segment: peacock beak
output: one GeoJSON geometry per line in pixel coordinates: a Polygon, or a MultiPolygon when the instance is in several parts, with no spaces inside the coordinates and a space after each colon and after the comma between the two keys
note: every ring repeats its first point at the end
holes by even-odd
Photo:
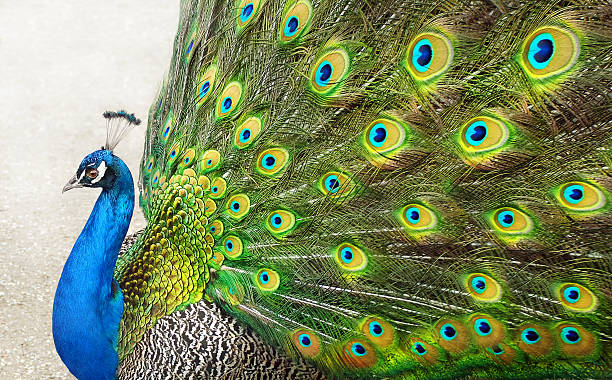
{"type": "Polygon", "coordinates": [[[62,193],[63,193],[71,189],[83,187],[83,185],[78,182],[78,178],[75,174],[68,182],[63,188],[62,193]]]}

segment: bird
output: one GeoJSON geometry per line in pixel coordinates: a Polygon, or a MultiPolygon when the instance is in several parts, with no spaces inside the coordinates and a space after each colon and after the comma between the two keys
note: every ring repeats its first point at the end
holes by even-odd
{"type": "Polygon", "coordinates": [[[138,181],[138,202],[148,224],[122,246],[135,202],[130,171],[113,150],[123,134],[141,122],[126,111],[107,111],[107,145],[85,157],[64,190],[76,187],[102,188],[100,196],[64,267],[54,300],[53,333],[58,354],[78,379],[288,379],[612,378],[612,261],[611,250],[612,46],[609,4],[602,0],[443,1],[401,0],[183,0],[168,74],[150,108],[138,181]]]}

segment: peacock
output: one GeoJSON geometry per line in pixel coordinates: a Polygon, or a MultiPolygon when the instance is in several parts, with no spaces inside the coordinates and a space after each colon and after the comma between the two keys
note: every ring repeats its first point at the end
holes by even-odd
{"type": "Polygon", "coordinates": [[[135,202],[131,172],[113,150],[124,133],[141,122],[127,111],[107,111],[107,144],[85,157],[64,190],[79,187],[101,188],[100,196],[64,267],[54,300],[53,331],[57,352],[78,379],[289,379],[612,378],[612,154],[612,8],[605,0],[363,0],[183,0],[170,69],[149,111],[144,150],[138,176],[139,204],[148,222],[145,230],[124,240],[135,202]]]}

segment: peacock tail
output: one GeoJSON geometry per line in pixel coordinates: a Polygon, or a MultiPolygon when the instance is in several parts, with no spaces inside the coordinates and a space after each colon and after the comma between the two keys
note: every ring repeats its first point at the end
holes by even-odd
{"type": "Polygon", "coordinates": [[[612,47],[611,10],[606,1],[500,1],[287,0],[184,0],[169,74],[150,110],[146,142],[140,170],[140,203],[149,224],[133,247],[119,259],[115,274],[124,293],[125,309],[120,328],[119,353],[124,359],[159,319],[195,303],[213,301],[270,345],[317,366],[330,378],[499,378],[612,377],[611,249],[612,47]]]}

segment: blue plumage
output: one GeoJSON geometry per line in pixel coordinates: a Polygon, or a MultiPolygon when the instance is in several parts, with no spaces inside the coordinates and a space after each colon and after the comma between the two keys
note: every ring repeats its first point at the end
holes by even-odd
{"type": "Polygon", "coordinates": [[[53,335],[56,348],[61,358],[73,374],[80,379],[114,379],[118,364],[117,341],[119,326],[123,311],[123,296],[117,283],[113,278],[113,272],[120,247],[127,232],[134,206],[134,193],[132,176],[126,164],[109,150],[102,149],[94,152],[85,157],[78,169],[76,174],[66,186],[63,191],[79,187],[101,187],[102,191],[84,228],[77,240],[64,267],[55,296],[53,308],[53,335]]]}

